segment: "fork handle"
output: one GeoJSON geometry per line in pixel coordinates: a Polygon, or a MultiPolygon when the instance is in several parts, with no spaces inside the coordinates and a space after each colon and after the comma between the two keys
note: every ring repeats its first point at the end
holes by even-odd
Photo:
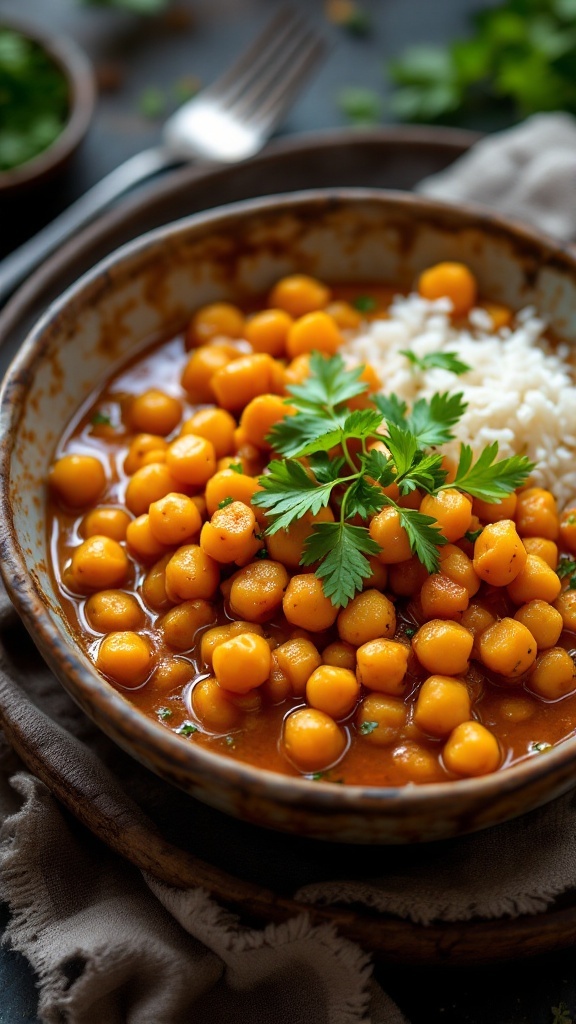
{"type": "Polygon", "coordinates": [[[7,300],[24,279],[61,245],[87,224],[98,214],[131,188],[159,172],[182,164],[186,160],[181,156],[177,156],[165,148],[157,147],[142,151],[120,165],[93,186],[52,221],[0,262],[0,305],[7,300]]]}

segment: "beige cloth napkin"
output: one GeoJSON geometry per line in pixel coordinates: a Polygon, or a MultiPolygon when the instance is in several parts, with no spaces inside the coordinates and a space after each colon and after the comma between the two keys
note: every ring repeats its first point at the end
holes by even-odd
{"type": "MultiPolygon", "coordinates": [[[[0,895],[12,913],[5,939],[25,956],[38,976],[40,1020],[49,1024],[206,1024],[291,1024],[302,1019],[315,1024],[407,1024],[404,1016],[372,978],[372,963],[367,953],[326,926],[313,927],[305,915],[281,926],[247,929],[200,890],[179,891],[143,875],[108,850],[60,808],[46,787],[26,771],[5,742],[0,749],[0,895]]],[[[381,851],[378,857],[351,855],[339,879],[316,868],[313,881],[300,885],[296,894],[302,901],[358,903],[420,923],[511,916],[542,911],[559,895],[576,887],[576,798],[570,794],[543,809],[498,828],[447,843],[381,851]]],[[[422,183],[422,192],[491,203],[567,239],[576,236],[576,122],[563,114],[536,116],[513,130],[486,138],[449,170],[422,183]],[[542,168],[542,152],[555,153],[542,168]]],[[[164,785],[116,749],[84,716],[35,655],[4,594],[0,594],[0,689],[16,679],[25,694],[62,729],[54,755],[74,778],[90,773],[103,794],[121,777],[127,800],[161,801],[164,785]]],[[[260,855],[255,836],[230,820],[222,837],[236,861],[260,855]]],[[[36,735],[43,727],[31,705],[23,702],[22,725],[36,735]]],[[[278,865],[279,878],[288,866],[278,865]]]]}

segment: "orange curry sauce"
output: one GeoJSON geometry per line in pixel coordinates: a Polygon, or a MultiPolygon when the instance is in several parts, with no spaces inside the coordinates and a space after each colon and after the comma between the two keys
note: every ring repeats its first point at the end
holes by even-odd
{"type": "MultiPolygon", "coordinates": [[[[167,648],[156,625],[163,613],[147,606],[141,595],[142,580],[156,559],[143,562],[131,557],[129,577],[122,589],[135,595],[146,620],[141,633],[149,638],[155,651],[155,666],[167,658],[182,661],[182,678],[176,686],[166,687],[156,672],[135,689],[113,684],[144,713],[166,728],[180,733],[183,742],[200,745],[254,765],[294,776],[302,775],[281,749],[282,724],[287,715],[306,702],[301,697],[243,712],[240,726],[225,734],[215,735],[207,731],[194,713],[190,697],[195,684],[211,675],[200,659],[200,635],[214,625],[231,621],[222,597],[217,594],[214,622],[198,632],[189,650],[167,648]]],[[[123,422],[123,412],[130,397],[154,387],[178,398],[183,404],[182,422],[199,408],[190,403],[179,382],[189,354],[182,334],[146,351],[90,396],[62,436],[55,458],[71,453],[96,455],[107,471],[107,487],[97,506],[123,507],[127,480],[124,462],[133,433],[123,422]]],[[[502,752],[501,768],[531,756],[543,756],[541,751],[575,733],[576,692],[552,702],[538,697],[525,688],[526,679],[505,680],[488,672],[474,659],[465,678],[473,700],[473,716],[497,736],[502,752]],[[511,712],[510,701],[518,697],[521,703],[511,712]]],[[[342,723],[349,745],[337,765],[307,778],[373,786],[402,786],[414,782],[436,782],[456,778],[443,764],[441,753],[445,740],[429,737],[411,723],[410,713],[399,738],[389,745],[376,745],[357,731],[354,710],[342,723]]],[[[80,645],[94,662],[103,635],[90,627],[85,614],[86,595],[75,593],[62,582],[72,554],[84,538],[80,527],[88,509],[68,509],[53,493],[48,494],[47,519],[52,569],[67,622],[80,645]]],[[[394,596],[386,591],[396,605],[397,627],[395,638],[409,641],[419,623],[411,600],[394,596]]],[[[333,299],[346,301],[367,293],[378,301],[373,315],[383,315],[393,290],[371,287],[334,289],[333,299]]],[[[429,674],[410,653],[403,701],[412,709],[422,680],[429,674]]],[[[281,613],[263,624],[265,636],[284,643],[294,630],[281,613]]],[[[326,632],[309,634],[320,651],[339,637],[336,626],[326,632]]],[[[576,635],[564,629],[557,644],[571,651],[576,647],[576,635]]],[[[502,594],[494,595],[495,613],[513,615],[517,607],[501,610],[502,594]]],[[[235,564],[222,566],[222,579],[232,575],[239,567],[235,564]]],[[[484,603],[490,605],[490,591],[483,594],[484,603]]],[[[472,545],[461,544],[471,556],[472,545]]],[[[178,435],[178,427],[167,439],[178,435]]],[[[262,466],[268,458],[263,452],[262,466]]]]}

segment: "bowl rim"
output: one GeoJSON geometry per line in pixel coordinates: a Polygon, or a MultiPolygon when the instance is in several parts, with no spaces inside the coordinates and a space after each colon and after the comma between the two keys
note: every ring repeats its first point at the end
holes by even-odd
{"type": "Polygon", "coordinates": [[[0,13],[0,28],[9,29],[21,34],[40,46],[52,60],[66,80],[69,94],[69,107],[68,116],[57,138],[45,149],[22,164],[8,170],[0,171],[0,197],[12,189],[32,182],[47,175],[66,160],[76,149],[87,133],[95,109],[97,93],[94,73],[90,60],[72,37],[54,32],[47,28],[33,23],[29,19],[0,13]]]}
{"type": "Polygon", "coordinates": [[[546,753],[483,776],[418,785],[392,786],[341,785],[324,779],[321,786],[310,785],[310,779],[284,775],[187,743],[142,712],[101,676],[69,635],[52,621],[33,575],[29,573],[15,527],[10,498],[10,469],[13,441],[21,413],[21,404],[33,379],[35,362],[42,357],[42,336],[57,323],[71,301],[78,301],[86,291],[99,289],[99,280],[121,270],[128,258],[145,256],[151,248],[174,243],[191,230],[218,228],[248,216],[306,208],[315,204],[329,205],[374,202],[391,207],[416,207],[431,218],[439,217],[463,227],[488,227],[513,241],[524,242],[543,252],[542,265],[559,265],[576,277],[576,250],[519,221],[504,216],[472,202],[454,204],[401,190],[343,186],[302,190],[242,200],[195,213],[153,229],[120,246],[85,273],[49,305],[30,330],[8,368],[0,389],[0,515],[5,526],[0,535],[0,571],[8,594],[38,649],[70,695],[85,709],[82,699],[90,705],[96,695],[99,713],[85,712],[116,742],[135,757],[134,748],[139,742],[146,748],[163,752],[163,762],[174,766],[196,768],[218,782],[275,799],[278,803],[324,812],[359,812],[381,815],[400,806],[407,815],[428,806],[432,800],[448,807],[457,794],[479,797],[484,805],[493,796],[511,795],[529,781],[536,782],[554,769],[568,768],[576,753],[576,736],[567,738],[546,753]]]}

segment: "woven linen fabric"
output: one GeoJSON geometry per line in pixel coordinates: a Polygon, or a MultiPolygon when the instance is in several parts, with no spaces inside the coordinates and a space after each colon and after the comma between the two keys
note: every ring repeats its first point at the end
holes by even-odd
{"type": "MultiPolygon", "coordinates": [[[[105,847],[60,807],[45,785],[27,771],[6,742],[0,749],[0,894],[11,912],[5,940],[28,959],[38,978],[40,1019],[47,1024],[176,1024],[193,1019],[198,1024],[288,1024],[305,1019],[318,1024],[407,1024],[404,1016],[372,979],[369,955],[326,925],[313,926],[306,915],[261,929],[244,927],[202,890],[178,890],[143,875],[105,847]]],[[[392,849],[341,860],[341,874],[322,874],[325,858],[295,893],[303,903],[357,903],[422,924],[538,913],[576,885],[576,798],[570,794],[546,807],[506,825],[446,843],[404,848],[400,857],[392,849]]],[[[446,171],[420,185],[426,194],[482,202],[521,217],[564,240],[576,236],[576,122],[565,114],[540,115],[511,130],[488,137],[446,171]]],[[[21,726],[38,743],[50,732],[51,756],[72,779],[89,780],[95,800],[113,791],[116,802],[124,800],[126,820],[139,811],[140,796],[151,806],[160,805],[167,786],[117,749],[82,713],[39,659],[4,594],[0,594],[0,689],[18,684],[23,695],[21,726]]],[[[219,837],[234,858],[228,869],[254,859],[254,837],[230,818],[219,837]]],[[[287,844],[285,875],[291,871],[287,844]]],[[[182,805],[189,808],[191,799],[182,795],[182,805]]]]}

